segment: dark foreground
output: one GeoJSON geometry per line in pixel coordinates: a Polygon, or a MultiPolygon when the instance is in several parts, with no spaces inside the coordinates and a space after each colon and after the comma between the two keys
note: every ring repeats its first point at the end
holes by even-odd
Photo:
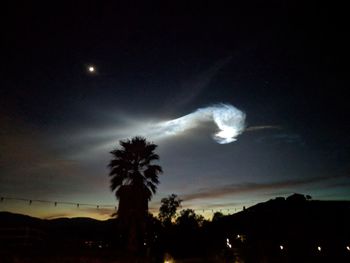
{"type": "Polygon", "coordinates": [[[7,262],[49,263],[54,262],[94,262],[98,263],[127,262],[231,262],[239,263],[292,262],[350,262],[350,202],[320,201],[309,201],[297,195],[289,199],[278,198],[256,205],[236,214],[219,217],[210,221],[197,222],[195,216],[185,218],[179,224],[162,225],[155,218],[151,218],[147,233],[139,243],[136,252],[131,253],[128,246],[129,236],[119,227],[116,219],[101,221],[86,218],[43,220],[22,215],[0,212],[0,263],[7,262]]]}

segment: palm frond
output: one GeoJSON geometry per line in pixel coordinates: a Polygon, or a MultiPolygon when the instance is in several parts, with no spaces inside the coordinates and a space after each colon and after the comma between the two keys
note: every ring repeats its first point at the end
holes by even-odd
{"type": "Polygon", "coordinates": [[[113,158],[108,165],[110,170],[109,175],[111,177],[110,186],[112,191],[115,191],[116,197],[119,199],[125,188],[124,186],[129,186],[136,189],[145,189],[148,200],[150,200],[153,194],[155,194],[159,182],[158,175],[163,172],[161,166],[152,164],[152,162],[159,160],[159,155],[154,152],[158,145],[148,142],[145,138],[137,136],[131,139],[121,140],[119,143],[121,147],[109,152],[112,154],[113,158]]]}

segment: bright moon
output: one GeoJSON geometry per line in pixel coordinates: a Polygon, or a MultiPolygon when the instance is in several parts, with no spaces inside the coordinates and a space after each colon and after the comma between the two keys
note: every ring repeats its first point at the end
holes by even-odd
{"type": "Polygon", "coordinates": [[[89,66],[88,69],[88,71],[92,73],[93,72],[95,72],[95,68],[93,66],[89,66]]]}

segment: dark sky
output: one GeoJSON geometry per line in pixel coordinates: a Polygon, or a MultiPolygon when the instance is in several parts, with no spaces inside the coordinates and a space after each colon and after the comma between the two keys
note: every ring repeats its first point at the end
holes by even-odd
{"type": "MultiPolygon", "coordinates": [[[[195,209],[236,209],[278,196],[286,196],[295,192],[310,194],[316,199],[349,199],[349,143],[348,99],[346,95],[345,60],[345,26],[340,6],[305,5],[304,1],[251,1],[234,1],[233,5],[196,3],[180,5],[172,1],[163,6],[135,2],[127,5],[82,1],[49,3],[45,5],[37,3],[3,4],[1,27],[2,49],[0,100],[0,195],[8,197],[100,204],[115,204],[115,199],[109,188],[107,164],[110,158],[109,151],[117,146],[119,140],[138,135],[147,135],[155,123],[180,117],[202,108],[220,103],[231,104],[245,113],[247,127],[272,125],[280,128],[245,132],[234,142],[222,145],[212,140],[211,135],[217,129],[210,123],[205,123],[180,135],[164,138],[148,138],[157,144],[164,172],[160,179],[161,183],[151,205],[157,211],[161,197],[176,193],[184,200],[183,206],[195,209]],[[89,73],[87,69],[92,64],[97,72],[89,73]]],[[[81,209],[35,205],[7,201],[0,204],[0,209],[26,213],[44,217],[85,215],[101,218],[112,213],[107,209],[81,209]]]]}

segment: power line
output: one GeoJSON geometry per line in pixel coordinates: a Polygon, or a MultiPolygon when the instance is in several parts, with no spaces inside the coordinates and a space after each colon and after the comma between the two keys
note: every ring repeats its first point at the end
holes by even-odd
{"type": "Polygon", "coordinates": [[[20,201],[26,202],[30,205],[34,202],[41,203],[45,203],[52,204],[56,207],[58,205],[73,205],[77,207],[85,206],[90,207],[96,207],[97,209],[102,208],[115,208],[116,210],[116,206],[115,205],[107,204],[99,204],[83,203],[75,202],[59,201],[55,201],[39,199],[32,199],[22,198],[6,197],[2,196],[4,197],[0,197],[0,202],[3,202],[7,200],[20,201]]]}
{"type": "MultiPolygon", "coordinates": [[[[97,209],[110,208],[114,208],[112,209],[117,210],[117,206],[116,205],[108,204],[100,204],[84,203],[68,201],[57,201],[38,199],[33,199],[23,198],[13,197],[1,196],[0,199],[0,204],[5,202],[6,200],[13,201],[21,201],[27,203],[28,205],[32,205],[34,203],[43,203],[52,204],[55,208],[59,205],[69,205],[74,206],[78,208],[82,207],[94,207],[97,209]]],[[[219,209],[203,208],[196,208],[198,209],[193,209],[192,210],[198,213],[203,213],[210,212],[214,214],[215,212],[228,213],[233,212],[233,213],[241,211],[243,209],[235,208],[223,208],[219,209]]],[[[191,208],[186,207],[186,208],[180,210],[180,211],[186,209],[191,209],[191,208]]],[[[152,207],[151,210],[153,210],[152,207]]]]}

